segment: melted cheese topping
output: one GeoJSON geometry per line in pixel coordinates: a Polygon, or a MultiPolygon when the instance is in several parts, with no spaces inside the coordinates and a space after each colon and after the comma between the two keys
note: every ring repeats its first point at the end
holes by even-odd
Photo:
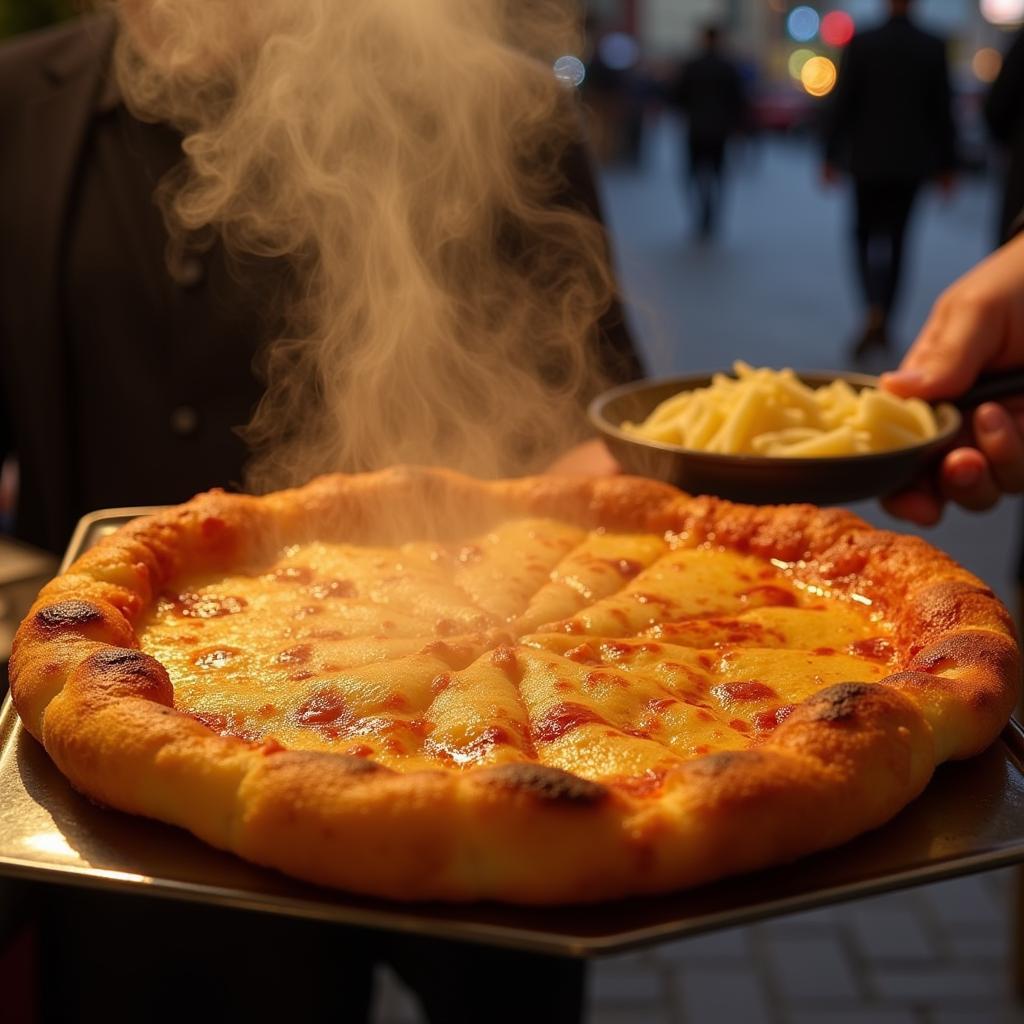
{"type": "Polygon", "coordinates": [[[225,577],[187,579],[161,598],[140,631],[141,647],[166,665],[174,685],[176,706],[221,733],[303,749],[327,749],[378,760],[397,770],[450,769],[532,759],[593,779],[643,790],[680,760],[756,744],[784,720],[796,703],[836,681],[877,681],[891,671],[890,627],[860,603],[801,586],[783,566],[719,548],[688,545],[676,537],[589,532],[552,520],[512,521],[458,545],[419,541],[390,549],[315,542],[286,548],[270,565],[225,577]]]}

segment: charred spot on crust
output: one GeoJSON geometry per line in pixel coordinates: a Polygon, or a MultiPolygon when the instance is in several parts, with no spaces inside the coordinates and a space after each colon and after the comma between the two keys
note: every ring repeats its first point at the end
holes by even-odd
{"type": "Polygon", "coordinates": [[[80,599],[71,599],[42,608],[36,613],[35,620],[40,627],[49,632],[78,628],[102,622],[104,618],[102,610],[96,604],[80,599]]]}
{"type": "Polygon", "coordinates": [[[155,658],[138,650],[110,647],[93,653],[81,665],[88,678],[102,684],[130,684],[133,688],[138,687],[142,694],[169,704],[173,699],[173,688],[165,667],[155,658]]]}
{"type": "Polygon", "coordinates": [[[512,763],[494,767],[478,774],[482,778],[486,775],[487,784],[523,792],[546,802],[579,806],[600,804],[608,795],[608,789],[601,784],[589,781],[571,773],[553,767],[530,763],[512,763]]]}
{"type": "Polygon", "coordinates": [[[94,653],[85,660],[84,665],[91,674],[121,678],[129,677],[154,681],[166,682],[169,678],[165,668],[157,659],[140,651],[123,648],[109,648],[94,653]]]}
{"type": "Polygon", "coordinates": [[[806,704],[807,711],[806,720],[824,722],[841,722],[855,715],[860,704],[873,688],[871,684],[860,682],[843,682],[830,687],[813,696],[806,704]]]}

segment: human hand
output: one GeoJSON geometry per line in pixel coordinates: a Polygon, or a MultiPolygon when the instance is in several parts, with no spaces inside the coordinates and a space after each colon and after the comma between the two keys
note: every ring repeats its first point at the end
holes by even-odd
{"type": "Polygon", "coordinates": [[[621,467],[611,454],[602,440],[596,438],[577,445],[565,452],[547,468],[546,473],[561,476],[611,476],[622,472],[621,467]]]}
{"type": "MultiPolygon", "coordinates": [[[[1024,236],[1020,236],[998,250],[954,283],[936,303],[922,331],[897,371],[882,376],[882,386],[898,395],[933,400],[954,397],[964,392],[982,371],[1024,366],[1024,236]]],[[[999,403],[986,403],[976,409],[965,426],[961,444],[945,456],[936,476],[886,499],[882,504],[894,515],[927,526],[938,521],[947,500],[973,510],[989,509],[1002,494],[1024,492],[1024,396],[999,403]]]]}

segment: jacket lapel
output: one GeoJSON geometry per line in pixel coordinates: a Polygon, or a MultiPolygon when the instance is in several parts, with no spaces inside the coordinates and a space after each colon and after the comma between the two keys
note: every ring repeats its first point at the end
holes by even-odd
{"type": "Polygon", "coordinates": [[[68,535],[74,467],[65,443],[73,415],[71,386],[62,319],[61,283],[63,238],[80,155],[100,85],[107,68],[116,25],[111,17],[85,19],[65,47],[42,67],[39,93],[23,107],[21,139],[10,150],[21,157],[20,173],[12,177],[21,194],[15,205],[20,227],[16,234],[23,242],[18,249],[22,266],[14,275],[22,284],[19,300],[24,328],[10,348],[10,358],[23,362],[22,372],[13,374],[14,379],[38,381],[39,392],[21,399],[42,404],[45,395],[46,429],[37,429],[18,443],[34,445],[34,451],[24,453],[25,460],[49,468],[45,494],[26,497],[44,521],[33,525],[32,533],[55,544],[68,535]]]}

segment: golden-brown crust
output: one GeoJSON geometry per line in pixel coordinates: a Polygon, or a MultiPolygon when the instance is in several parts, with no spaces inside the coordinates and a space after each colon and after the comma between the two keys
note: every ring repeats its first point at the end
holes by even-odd
{"type": "Polygon", "coordinates": [[[1011,620],[990,589],[920,539],[874,530],[848,512],[802,506],[750,507],[686,495],[650,480],[541,478],[483,483],[443,471],[400,469],[354,477],[334,476],[260,499],[214,492],[130,525],[96,546],[45,588],[18,631],[11,660],[12,693],[22,720],[76,787],[109,805],[181,825],[212,844],[312,881],[388,897],[414,899],[491,899],[536,903],[584,901],[671,889],[778,862],[843,841],[888,819],[923,789],[937,762],[976,753],[996,737],[1016,701],[1019,656],[1011,620]],[[674,767],[651,794],[595,783],[541,764],[506,764],[457,772],[398,772],[346,755],[291,751],[217,735],[173,706],[173,688],[162,665],[139,650],[134,627],[167,583],[186,571],[229,569],[285,543],[310,539],[388,542],[408,530],[394,510],[416,509],[419,526],[440,536],[517,515],[549,516],[587,527],[674,533],[785,562],[799,580],[871,603],[895,625],[898,670],[877,686],[853,682],[825,689],[801,704],[757,749],[715,754],[674,767]]]}

